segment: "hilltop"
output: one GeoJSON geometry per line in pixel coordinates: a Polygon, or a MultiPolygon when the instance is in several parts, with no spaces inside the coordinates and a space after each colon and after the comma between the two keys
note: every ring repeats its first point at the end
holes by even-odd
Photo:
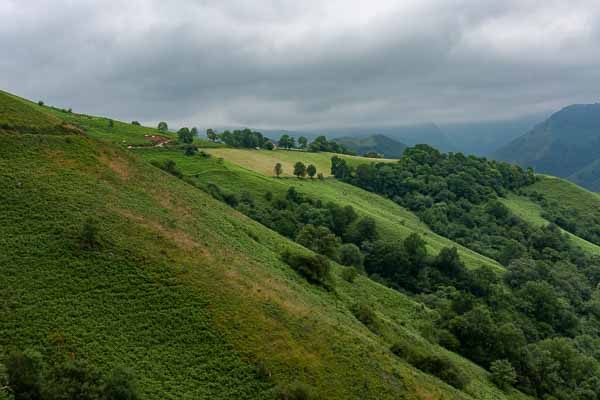
{"type": "Polygon", "coordinates": [[[566,107],[550,116],[547,120],[537,125],[534,129],[495,152],[492,156],[497,159],[532,167],[538,172],[567,178],[583,186],[593,190],[598,190],[599,171],[597,164],[600,157],[600,104],[580,104],[566,107]]]}

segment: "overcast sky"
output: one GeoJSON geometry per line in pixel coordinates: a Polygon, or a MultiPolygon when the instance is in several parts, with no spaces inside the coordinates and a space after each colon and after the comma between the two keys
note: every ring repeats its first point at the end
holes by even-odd
{"type": "Polygon", "coordinates": [[[78,0],[68,1],[0,0],[0,88],[31,99],[84,112],[149,123],[164,119],[172,124],[205,126],[238,125],[267,128],[304,128],[403,124],[430,121],[437,123],[509,118],[556,109],[571,103],[596,102],[600,96],[600,1],[596,0],[395,0],[295,0],[291,1],[225,0],[206,1],[78,0]]]}

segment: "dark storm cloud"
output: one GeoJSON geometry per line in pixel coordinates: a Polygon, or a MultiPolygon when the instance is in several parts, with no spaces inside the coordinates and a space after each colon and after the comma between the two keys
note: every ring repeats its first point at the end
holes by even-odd
{"type": "Polygon", "coordinates": [[[0,4],[1,87],[27,97],[88,112],[153,123],[161,119],[177,123],[208,125],[232,124],[288,128],[391,124],[430,121],[440,122],[505,118],[553,109],[575,102],[594,102],[597,98],[596,84],[600,77],[600,6],[597,1],[483,1],[479,0],[361,1],[141,1],[5,1],[0,4]]]}

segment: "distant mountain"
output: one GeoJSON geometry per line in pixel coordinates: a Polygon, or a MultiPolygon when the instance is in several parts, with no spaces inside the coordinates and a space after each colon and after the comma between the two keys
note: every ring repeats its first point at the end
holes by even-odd
{"type": "Polygon", "coordinates": [[[466,154],[474,154],[480,156],[487,156],[495,151],[531,129],[538,123],[544,120],[548,117],[547,113],[542,114],[538,113],[521,117],[504,120],[474,122],[443,124],[440,125],[440,129],[450,138],[457,151],[460,151],[466,154]]]}
{"type": "Polygon", "coordinates": [[[417,144],[428,144],[441,150],[446,151],[455,151],[455,146],[451,141],[437,125],[433,123],[425,123],[427,124],[410,125],[388,126],[379,127],[375,126],[371,127],[359,127],[343,128],[325,129],[321,132],[329,137],[360,137],[376,135],[382,135],[410,146],[417,144]]]}
{"type": "Polygon", "coordinates": [[[492,154],[493,158],[532,167],[538,172],[545,173],[568,178],[582,186],[596,190],[600,189],[600,104],[580,104],[566,107],[555,113],[543,123],[539,124],[526,134],[514,140],[506,146],[492,154]]]}
{"type": "Polygon", "coordinates": [[[387,136],[378,134],[365,137],[348,137],[334,138],[334,141],[342,144],[359,155],[363,155],[369,152],[375,152],[381,154],[387,158],[400,158],[407,146],[403,143],[387,137],[387,136]]]}

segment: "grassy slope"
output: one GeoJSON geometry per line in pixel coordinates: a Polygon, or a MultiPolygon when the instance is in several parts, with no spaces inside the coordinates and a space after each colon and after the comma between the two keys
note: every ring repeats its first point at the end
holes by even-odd
{"type": "Polygon", "coordinates": [[[173,159],[185,175],[197,175],[197,179],[203,183],[212,182],[231,191],[247,190],[253,194],[255,198],[262,199],[265,192],[282,193],[292,186],[325,202],[334,202],[344,205],[351,205],[361,214],[373,217],[377,222],[383,238],[399,241],[414,232],[421,234],[433,252],[437,252],[444,247],[455,246],[459,248],[462,258],[470,268],[485,265],[495,268],[503,268],[494,261],[433,232],[411,212],[389,200],[351,185],[333,179],[317,180],[289,178],[277,179],[271,177],[272,171],[266,170],[265,165],[272,165],[277,162],[287,161],[293,163],[300,160],[306,163],[313,162],[317,165],[330,165],[330,154],[280,151],[272,152],[249,150],[227,149],[211,150],[210,153],[226,157],[224,163],[220,164],[214,160],[198,157],[188,158],[179,151],[159,150],[150,149],[140,152],[146,159],[173,159]],[[233,158],[226,158],[233,154],[233,158]]]}
{"type": "Polygon", "coordinates": [[[451,355],[473,379],[467,390],[470,397],[411,367],[389,353],[389,345],[398,340],[410,340],[433,351],[444,351],[422,341],[415,327],[428,313],[404,295],[360,277],[353,285],[336,278],[342,267],[335,267],[337,296],[306,283],[278,259],[283,248],[299,247],[241,215],[199,191],[112,146],[83,137],[0,134],[0,200],[3,204],[0,231],[0,278],[1,284],[0,355],[14,348],[45,345],[51,338],[64,338],[66,345],[106,370],[119,363],[135,369],[141,392],[148,398],[270,398],[272,384],[298,379],[316,386],[322,398],[456,398],[501,399],[506,397],[487,382],[485,371],[458,357],[451,355]],[[385,325],[378,337],[356,321],[347,309],[357,301],[371,302],[385,325]],[[79,230],[88,215],[98,219],[101,249],[85,252],[78,247],[79,230]],[[254,364],[260,362],[273,374],[269,383],[258,378],[254,364]]]}
{"type": "MultiPolygon", "coordinates": [[[[563,179],[546,176],[542,176],[540,181],[524,189],[526,191],[536,191],[544,193],[545,197],[550,200],[560,201],[564,205],[576,209],[585,215],[589,213],[595,213],[600,212],[600,196],[563,179]]],[[[523,196],[511,195],[502,200],[512,211],[529,223],[538,226],[549,224],[549,221],[542,217],[542,210],[541,206],[528,198],[523,196]]],[[[590,253],[600,255],[600,246],[594,244],[584,239],[563,230],[571,239],[573,243],[590,253]]]]}
{"type": "Polygon", "coordinates": [[[305,165],[314,164],[318,172],[322,172],[324,176],[331,176],[331,157],[335,155],[344,157],[350,165],[368,162],[390,162],[395,161],[390,159],[376,159],[330,153],[315,153],[300,151],[277,150],[273,151],[263,150],[255,150],[224,148],[210,149],[206,151],[217,157],[221,157],[227,160],[266,175],[272,176],[274,165],[278,162],[282,164],[283,168],[283,176],[293,176],[293,170],[294,164],[298,161],[302,161],[305,165]]]}

